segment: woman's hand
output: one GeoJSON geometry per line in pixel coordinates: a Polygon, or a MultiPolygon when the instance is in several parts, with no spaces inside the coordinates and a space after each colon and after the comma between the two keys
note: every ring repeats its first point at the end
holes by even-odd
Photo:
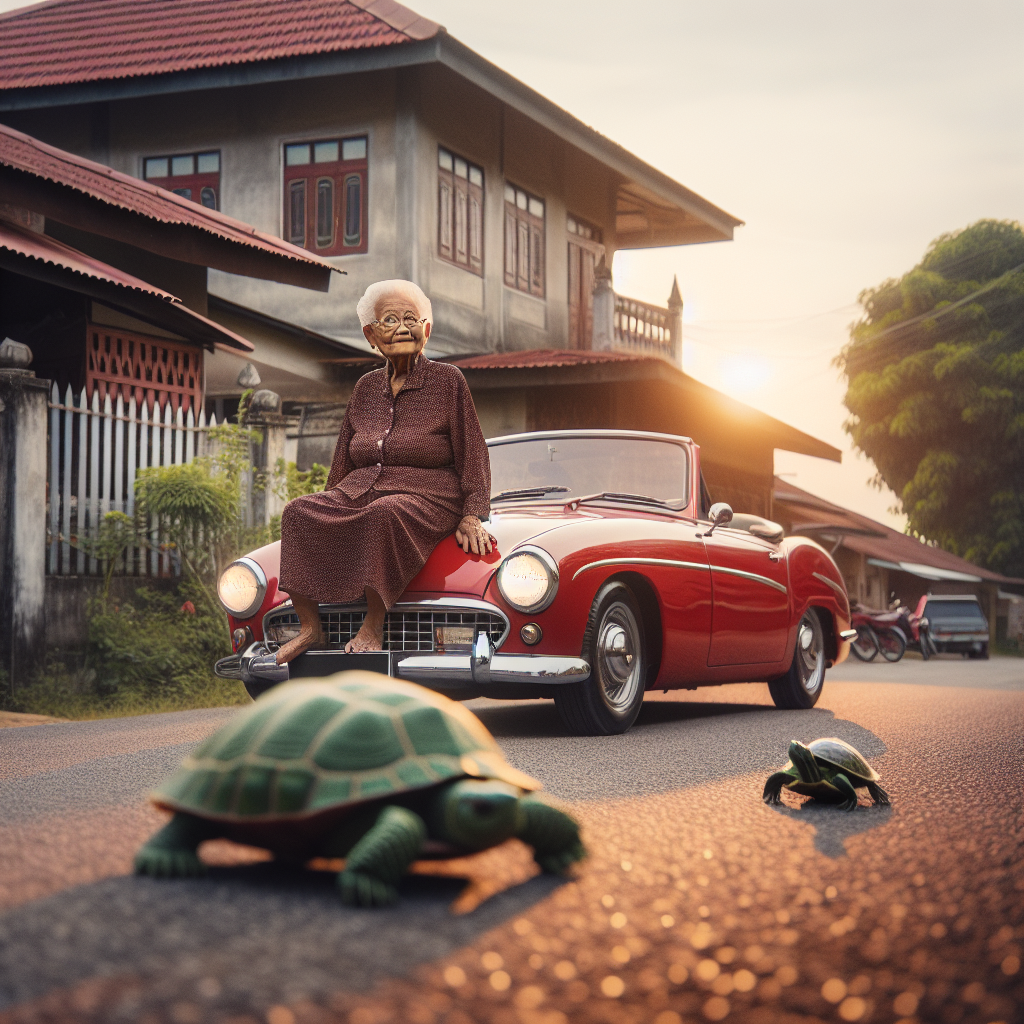
{"type": "Polygon", "coordinates": [[[463,549],[465,553],[473,552],[478,555],[491,553],[497,542],[487,531],[478,517],[473,515],[468,515],[463,517],[455,532],[455,540],[463,549]]]}

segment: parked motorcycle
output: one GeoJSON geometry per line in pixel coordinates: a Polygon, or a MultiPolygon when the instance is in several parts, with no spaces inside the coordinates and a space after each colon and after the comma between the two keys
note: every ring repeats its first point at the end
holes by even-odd
{"type": "Polygon", "coordinates": [[[875,611],[858,608],[852,611],[852,627],[857,630],[857,637],[851,644],[852,651],[859,659],[868,662],[873,660],[880,652],[886,661],[896,663],[903,657],[908,645],[908,636],[905,621],[898,611],[875,611]]]}

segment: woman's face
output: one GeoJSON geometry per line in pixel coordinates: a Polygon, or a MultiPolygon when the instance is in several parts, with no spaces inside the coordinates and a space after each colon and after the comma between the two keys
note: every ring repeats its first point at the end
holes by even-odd
{"type": "Polygon", "coordinates": [[[429,321],[423,322],[424,315],[411,300],[402,294],[392,293],[381,297],[375,308],[376,323],[372,323],[363,328],[364,335],[370,344],[380,351],[385,358],[392,362],[399,357],[415,356],[422,350],[430,334],[431,325],[429,321]]]}

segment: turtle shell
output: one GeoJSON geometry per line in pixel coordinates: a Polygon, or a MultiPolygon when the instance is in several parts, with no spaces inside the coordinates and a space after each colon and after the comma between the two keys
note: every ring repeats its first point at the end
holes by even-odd
{"type": "Polygon", "coordinates": [[[849,776],[853,776],[866,780],[877,781],[881,778],[857,750],[843,740],[833,737],[827,737],[812,741],[807,745],[815,758],[841,770],[849,776]]]}
{"type": "Polygon", "coordinates": [[[195,749],[151,797],[157,806],[220,821],[266,821],[306,819],[331,810],[436,785],[458,777],[470,776],[502,780],[527,791],[542,788],[540,783],[507,764],[498,745],[483,724],[462,705],[420,686],[370,672],[348,671],[324,679],[292,682],[273,687],[195,749]]]}

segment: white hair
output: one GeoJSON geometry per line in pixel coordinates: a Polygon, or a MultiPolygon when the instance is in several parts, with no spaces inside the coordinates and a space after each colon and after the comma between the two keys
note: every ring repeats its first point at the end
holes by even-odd
{"type": "Polygon", "coordinates": [[[419,286],[407,280],[396,279],[376,282],[368,287],[358,302],[356,308],[357,315],[361,326],[365,327],[375,320],[377,303],[384,297],[390,295],[399,295],[408,300],[428,321],[432,322],[432,309],[430,300],[419,286]]]}

